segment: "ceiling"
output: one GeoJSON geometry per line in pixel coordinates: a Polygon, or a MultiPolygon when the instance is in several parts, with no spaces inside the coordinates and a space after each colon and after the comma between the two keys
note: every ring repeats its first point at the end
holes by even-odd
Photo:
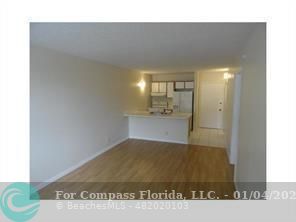
{"type": "Polygon", "coordinates": [[[37,45],[67,53],[73,55],[98,61],[116,66],[148,72],[180,72],[193,71],[202,68],[212,68],[236,66],[238,59],[241,55],[242,50],[251,32],[259,23],[31,23],[30,30],[30,40],[31,44],[37,45]]]}

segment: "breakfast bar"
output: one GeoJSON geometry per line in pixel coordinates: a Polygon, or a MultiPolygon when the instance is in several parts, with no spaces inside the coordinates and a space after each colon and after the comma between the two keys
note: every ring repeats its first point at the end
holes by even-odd
{"type": "Polygon", "coordinates": [[[153,114],[146,111],[138,111],[134,112],[128,112],[123,115],[128,118],[129,130],[129,138],[149,140],[167,142],[180,143],[184,144],[188,144],[190,131],[191,121],[192,116],[191,113],[185,113],[175,112],[168,114],[153,114]]]}

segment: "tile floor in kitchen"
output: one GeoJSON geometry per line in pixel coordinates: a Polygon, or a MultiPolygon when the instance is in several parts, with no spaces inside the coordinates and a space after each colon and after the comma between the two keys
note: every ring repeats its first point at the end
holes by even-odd
{"type": "Polygon", "coordinates": [[[224,133],[222,129],[202,128],[198,128],[198,130],[197,131],[193,131],[190,136],[190,144],[199,145],[216,147],[220,147],[225,148],[225,137],[224,133]]]}

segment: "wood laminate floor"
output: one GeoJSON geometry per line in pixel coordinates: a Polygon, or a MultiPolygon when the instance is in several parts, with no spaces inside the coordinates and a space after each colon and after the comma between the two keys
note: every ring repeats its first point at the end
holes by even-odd
{"type": "Polygon", "coordinates": [[[86,189],[96,190],[96,192],[118,192],[129,191],[133,189],[149,189],[160,190],[175,189],[188,194],[190,189],[214,190],[222,195],[226,193],[231,194],[234,190],[234,186],[232,180],[232,167],[228,162],[228,158],[225,149],[195,145],[189,145],[150,141],[129,139],[107,151],[84,165],[78,169],[45,188],[41,192],[41,196],[45,199],[56,190],[68,188],[79,189],[81,190],[86,189]]]}

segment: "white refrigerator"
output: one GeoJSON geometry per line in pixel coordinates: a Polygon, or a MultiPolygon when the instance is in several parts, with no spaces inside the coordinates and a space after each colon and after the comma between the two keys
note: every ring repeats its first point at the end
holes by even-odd
{"type": "Polygon", "coordinates": [[[193,112],[193,92],[191,91],[175,91],[173,95],[173,106],[174,112],[178,112],[191,113],[193,112]]]}

